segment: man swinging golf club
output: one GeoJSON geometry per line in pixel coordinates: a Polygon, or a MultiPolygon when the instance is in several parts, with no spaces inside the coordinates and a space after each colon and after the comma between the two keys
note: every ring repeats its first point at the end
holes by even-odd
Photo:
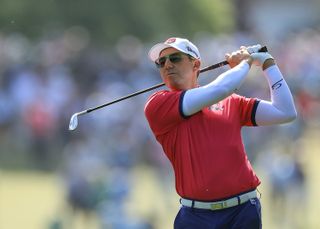
{"type": "Polygon", "coordinates": [[[272,56],[268,53],[257,52],[262,46],[239,47],[240,49],[225,56],[231,69],[222,74],[205,86],[199,86],[197,79],[201,63],[200,54],[197,47],[187,39],[179,38],[170,38],[163,43],[158,43],[149,50],[149,56],[159,69],[161,77],[169,90],[158,91],[150,96],[145,106],[145,114],[151,129],[157,140],[162,146],[164,152],[172,164],[175,176],[176,191],[180,197],[181,206],[174,223],[174,229],[257,229],[262,227],[260,202],[256,193],[256,189],[260,182],[247,158],[241,136],[241,126],[262,126],[286,123],[295,119],[297,115],[290,90],[272,56]],[[252,63],[261,67],[269,85],[271,97],[270,101],[261,100],[256,98],[248,98],[235,94],[247,76],[252,63]]]}

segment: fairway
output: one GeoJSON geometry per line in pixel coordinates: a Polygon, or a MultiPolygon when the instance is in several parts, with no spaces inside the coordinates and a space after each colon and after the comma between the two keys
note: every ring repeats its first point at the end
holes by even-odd
{"type": "Polygon", "coordinates": [[[4,229],[29,228],[39,229],[48,228],[47,225],[58,213],[59,208],[63,205],[63,191],[56,176],[52,175],[42,174],[30,172],[8,172],[0,171],[0,228],[4,229]]]}

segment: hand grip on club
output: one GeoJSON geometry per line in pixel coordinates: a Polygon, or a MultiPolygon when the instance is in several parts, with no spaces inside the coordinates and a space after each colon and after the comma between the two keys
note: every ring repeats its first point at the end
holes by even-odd
{"type": "MultiPolygon", "coordinates": [[[[87,109],[77,113],[73,114],[70,120],[69,126],[69,130],[75,130],[78,124],[78,116],[83,115],[102,108],[121,101],[138,95],[155,89],[161,87],[165,85],[164,83],[160,83],[158,84],[153,86],[136,92],[119,98],[110,102],[106,103],[96,107],[87,109]]],[[[223,61],[221,62],[220,62],[204,68],[200,70],[200,74],[201,73],[218,68],[229,64],[228,63],[227,61],[223,61]]],[[[264,46],[258,51],[261,52],[268,52],[267,48],[268,47],[264,46]]]]}
{"type": "MultiPolygon", "coordinates": [[[[200,70],[200,73],[215,69],[229,64],[228,63],[227,61],[223,61],[221,62],[220,62],[216,64],[206,67],[200,70]]],[[[261,49],[259,49],[259,52],[268,52],[267,48],[268,47],[265,46],[261,47],[261,49]]]]}

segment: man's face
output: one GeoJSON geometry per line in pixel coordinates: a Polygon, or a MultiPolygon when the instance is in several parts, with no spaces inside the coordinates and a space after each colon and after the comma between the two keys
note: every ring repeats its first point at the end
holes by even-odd
{"type": "MultiPolygon", "coordinates": [[[[200,61],[196,59],[191,59],[185,54],[181,54],[181,60],[175,63],[171,62],[167,57],[164,63],[164,66],[160,68],[160,74],[163,80],[167,87],[168,87],[172,90],[185,90],[197,87],[197,77],[200,66],[200,61]]],[[[159,58],[172,54],[177,53],[181,53],[176,49],[172,48],[168,48],[163,50],[160,54],[159,58]]]]}

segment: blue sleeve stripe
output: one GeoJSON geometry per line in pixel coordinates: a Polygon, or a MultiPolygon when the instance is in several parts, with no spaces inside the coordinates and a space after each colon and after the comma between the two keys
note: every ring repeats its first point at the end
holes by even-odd
{"type": "Polygon", "coordinates": [[[179,105],[179,112],[182,117],[186,119],[189,117],[190,116],[188,116],[183,113],[183,109],[182,108],[184,96],[186,92],[187,91],[183,91],[180,96],[179,105]]]}
{"type": "Polygon", "coordinates": [[[256,118],[255,115],[256,117],[256,112],[258,105],[260,101],[261,100],[256,100],[254,103],[251,114],[251,121],[253,125],[254,126],[258,126],[256,122],[256,118]]]}

